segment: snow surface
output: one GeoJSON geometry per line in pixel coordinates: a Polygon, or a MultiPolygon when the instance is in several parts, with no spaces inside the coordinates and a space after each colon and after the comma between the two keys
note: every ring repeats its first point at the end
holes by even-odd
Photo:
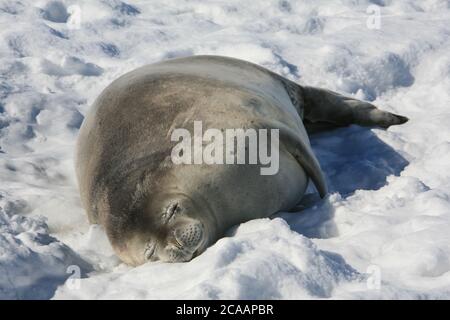
{"type": "Polygon", "coordinates": [[[301,0],[225,1],[175,0],[122,2],[118,0],[54,1],[0,0],[0,298],[66,299],[107,298],[240,298],[450,298],[450,0],[347,0],[333,1],[301,0]],[[279,213],[276,218],[250,221],[229,231],[228,235],[191,262],[178,264],[151,263],[135,268],[124,265],[115,257],[101,228],[89,225],[80,204],[73,169],[73,149],[78,129],[90,105],[103,88],[120,75],[137,67],[164,59],[194,54],[219,54],[250,60],[301,83],[324,87],[371,101],[383,109],[410,117],[408,124],[383,130],[352,127],[320,134],[311,139],[328,181],[332,193],[323,201],[313,194],[305,196],[303,212],[279,213]],[[369,5],[378,5],[382,15],[380,29],[369,29],[366,24],[369,5]],[[74,265],[80,268],[81,280],[72,279],[74,265]],[[75,15],[81,12],[81,24],[78,29],[75,15]],[[380,289],[375,285],[379,274],[381,278],[380,289]]]}

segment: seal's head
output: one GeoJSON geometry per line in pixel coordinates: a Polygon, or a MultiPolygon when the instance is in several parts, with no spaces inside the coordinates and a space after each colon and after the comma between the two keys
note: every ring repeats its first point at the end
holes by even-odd
{"type": "Polygon", "coordinates": [[[205,209],[184,194],[161,194],[152,195],[141,208],[134,213],[129,215],[129,220],[122,223],[110,223],[114,227],[109,229],[108,235],[117,254],[125,262],[132,265],[139,265],[148,261],[185,262],[200,254],[211,244],[213,224],[205,216],[205,209]],[[132,217],[140,217],[135,219],[132,217]]]}

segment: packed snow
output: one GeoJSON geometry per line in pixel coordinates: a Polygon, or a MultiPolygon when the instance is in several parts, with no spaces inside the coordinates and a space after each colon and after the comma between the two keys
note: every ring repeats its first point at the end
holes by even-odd
{"type": "Polygon", "coordinates": [[[205,1],[201,0],[129,1],[112,0],[52,1],[0,0],[0,299],[117,299],[121,298],[168,299],[264,299],[329,298],[333,299],[450,298],[450,1],[446,0],[320,0],[205,1]],[[89,225],[80,203],[73,167],[74,145],[83,116],[99,93],[115,78],[137,67],[165,59],[196,54],[214,54],[236,57],[257,63],[302,84],[324,87],[373,102],[382,109],[410,117],[409,123],[384,130],[353,126],[315,135],[310,139],[328,181],[330,195],[321,201],[312,189],[302,202],[303,210],[293,213],[279,213],[272,219],[259,219],[237,226],[204,253],[188,263],[150,263],[134,268],[125,265],[115,256],[101,227],[89,225]]]}

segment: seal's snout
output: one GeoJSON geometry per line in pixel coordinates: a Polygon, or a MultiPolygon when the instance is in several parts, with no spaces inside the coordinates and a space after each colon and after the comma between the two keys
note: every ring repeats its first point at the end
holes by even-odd
{"type": "Polygon", "coordinates": [[[193,253],[199,248],[202,242],[204,234],[204,229],[203,225],[199,222],[193,222],[181,226],[174,230],[174,240],[175,244],[180,250],[187,251],[193,253]]]}

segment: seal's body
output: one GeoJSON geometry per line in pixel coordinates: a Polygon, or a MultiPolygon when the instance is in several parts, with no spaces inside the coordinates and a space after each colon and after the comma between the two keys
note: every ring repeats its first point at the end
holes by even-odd
{"type": "Polygon", "coordinates": [[[76,166],[82,202],[91,223],[103,225],[114,249],[122,260],[131,265],[139,265],[149,260],[186,261],[199,254],[221,237],[232,226],[252,219],[266,217],[282,210],[289,210],[300,201],[311,178],[322,197],[326,194],[326,185],[319,165],[310,147],[307,131],[332,126],[342,126],[351,124],[387,126],[406,122],[406,118],[381,111],[368,103],[345,97],[331,91],[301,86],[254,64],[231,58],[212,56],[195,56],[171,60],[143,67],[122,76],[105,89],[97,100],[83,123],[78,140],[76,166]],[[261,175],[260,164],[174,164],[171,154],[176,142],[170,140],[174,129],[184,128],[193,133],[194,121],[201,121],[204,130],[211,128],[222,130],[231,128],[254,129],[279,129],[279,171],[273,175],[261,175]]]}

